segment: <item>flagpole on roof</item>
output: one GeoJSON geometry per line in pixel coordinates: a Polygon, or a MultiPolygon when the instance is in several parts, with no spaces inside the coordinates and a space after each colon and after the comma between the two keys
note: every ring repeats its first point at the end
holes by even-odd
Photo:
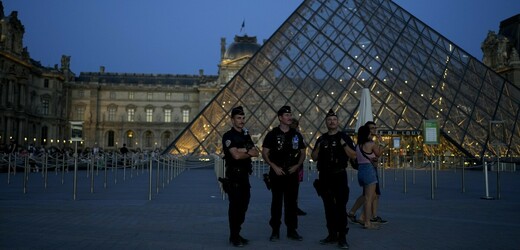
{"type": "Polygon", "coordinates": [[[241,25],[240,33],[245,33],[245,19],[243,19],[243,21],[241,25]]]}

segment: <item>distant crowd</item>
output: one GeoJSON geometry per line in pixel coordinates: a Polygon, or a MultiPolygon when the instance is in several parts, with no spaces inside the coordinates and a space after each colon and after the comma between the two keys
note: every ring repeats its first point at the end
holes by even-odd
{"type": "MultiPolygon", "coordinates": [[[[55,146],[34,146],[34,144],[30,144],[26,146],[22,146],[11,140],[8,144],[4,143],[0,144],[0,153],[8,154],[29,155],[40,154],[47,153],[53,155],[61,155],[65,154],[71,156],[75,153],[73,148],[64,146],[60,148],[55,146]]],[[[143,150],[140,148],[132,149],[128,149],[124,146],[118,150],[106,150],[100,147],[92,147],[94,148],[87,147],[83,148],[78,148],[78,156],[86,156],[94,154],[101,154],[117,152],[123,153],[134,153],[138,154],[142,153],[146,154],[150,153],[155,154],[159,154],[163,150],[158,148],[152,151],[148,150],[143,150]]]]}

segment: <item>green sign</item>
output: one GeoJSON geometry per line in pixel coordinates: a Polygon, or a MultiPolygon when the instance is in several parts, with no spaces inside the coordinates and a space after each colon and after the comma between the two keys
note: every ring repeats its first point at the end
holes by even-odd
{"type": "Polygon", "coordinates": [[[424,144],[429,144],[433,145],[438,144],[440,143],[439,138],[439,128],[438,121],[436,120],[423,120],[423,132],[424,144]]]}

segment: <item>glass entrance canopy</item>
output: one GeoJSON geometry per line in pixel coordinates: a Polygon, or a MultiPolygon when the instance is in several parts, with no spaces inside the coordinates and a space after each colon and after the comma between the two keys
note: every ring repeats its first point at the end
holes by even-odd
{"type": "Polygon", "coordinates": [[[444,152],[478,159],[487,155],[518,158],[520,154],[520,135],[519,120],[520,90],[472,56],[390,0],[308,0],[303,2],[242,68],[174,141],[166,151],[171,154],[196,155],[221,154],[221,137],[230,127],[230,110],[236,106],[243,106],[246,113],[246,125],[259,147],[268,131],[278,125],[276,111],[283,105],[290,105],[308,144],[313,145],[318,136],[326,130],[324,123],[325,114],[331,108],[336,111],[344,130],[353,131],[356,124],[362,88],[370,89],[374,119],[380,129],[391,131],[422,131],[423,120],[438,120],[441,144],[437,149],[444,152]],[[500,124],[499,130],[493,128],[500,124]]]}

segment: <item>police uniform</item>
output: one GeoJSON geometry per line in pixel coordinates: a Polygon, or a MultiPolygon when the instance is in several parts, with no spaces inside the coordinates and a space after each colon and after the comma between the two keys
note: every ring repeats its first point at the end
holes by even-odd
{"type": "MultiPolygon", "coordinates": [[[[286,175],[277,175],[275,171],[271,168],[269,173],[272,196],[271,211],[271,218],[269,223],[273,230],[272,241],[274,236],[279,238],[279,229],[281,224],[282,210],[282,206],[285,205],[285,211],[284,220],[287,227],[288,236],[294,235],[296,239],[301,240],[301,237],[296,232],[298,224],[297,219],[297,197],[299,186],[299,180],[298,171],[289,174],[289,168],[299,163],[301,149],[306,148],[302,135],[294,128],[290,128],[287,132],[283,132],[278,126],[266,134],[262,147],[269,149],[269,160],[273,163],[282,168],[286,175]]],[[[290,107],[284,106],[289,111],[285,113],[290,113],[290,107]]]]}
{"type": "MultiPolygon", "coordinates": [[[[315,144],[315,148],[319,145],[319,151],[317,159],[317,167],[319,172],[320,194],[323,201],[327,227],[329,235],[326,239],[321,240],[322,244],[331,243],[340,240],[346,244],[345,237],[348,232],[346,207],[349,197],[349,192],[348,179],[346,171],[349,158],[346,153],[344,147],[349,145],[352,149],[355,147],[351,138],[344,132],[339,131],[332,135],[326,133],[319,137],[315,144]]],[[[330,110],[326,117],[333,116],[337,116],[330,110]]]]}
{"type": "Polygon", "coordinates": [[[228,213],[230,232],[230,240],[232,243],[237,240],[241,241],[245,240],[240,235],[241,226],[245,220],[245,216],[250,199],[250,187],[249,176],[252,171],[251,158],[237,160],[233,158],[230,152],[230,148],[245,148],[249,149],[254,147],[251,137],[246,130],[238,131],[232,128],[224,134],[222,139],[226,171],[226,177],[229,181],[229,186],[226,191],[228,195],[229,205],[228,213]]]}

